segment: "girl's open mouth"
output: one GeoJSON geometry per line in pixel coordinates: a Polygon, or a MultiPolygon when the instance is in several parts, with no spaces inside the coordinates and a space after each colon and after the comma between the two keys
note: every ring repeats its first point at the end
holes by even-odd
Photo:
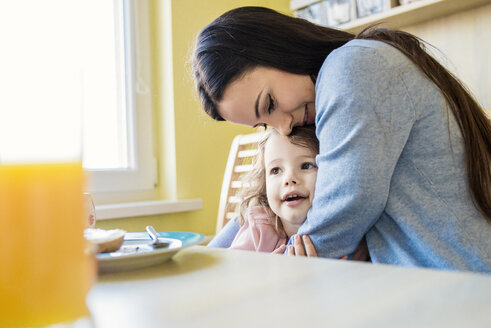
{"type": "Polygon", "coordinates": [[[292,195],[285,198],[284,202],[285,202],[287,206],[293,207],[298,205],[302,203],[302,202],[307,198],[303,196],[298,194],[294,194],[296,195],[292,195]]]}

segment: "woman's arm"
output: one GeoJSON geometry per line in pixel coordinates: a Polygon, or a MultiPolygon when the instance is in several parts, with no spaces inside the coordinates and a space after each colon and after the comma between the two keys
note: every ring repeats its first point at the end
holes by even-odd
{"type": "Polygon", "coordinates": [[[388,45],[379,46],[380,42],[373,47],[364,43],[340,48],[329,55],[324,64],[317,79],[316,92],[316,132],[320,142],[320,152],[317,158],[318,172],[314,201],[305,224],[299,229],[299,234],[308,234],[312,240],[319,256],[337,258],[353,252],[365,234],[376,222],[384,210],[388,196],[392,174],[409,135],[415,118],[414,110],[400,73],[411,63],[403,58],[395,49],[387,49],[388,45]],[[384,56],[384,50],[396,58],[384,56]]]}

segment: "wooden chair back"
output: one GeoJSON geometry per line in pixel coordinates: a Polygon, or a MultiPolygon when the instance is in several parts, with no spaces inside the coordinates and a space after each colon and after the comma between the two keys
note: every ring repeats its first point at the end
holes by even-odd
{"type": "Polygon", "coordinates": [[[229,220],[239,215],[239,207],[241,200],[237,194],[243,186],[240,179],[243,175],[251,170],[253,166],[253,161],[258,152],[257,145],[264,132],[259,132],[245,135],[239,135],[234,138],[231,146],[223,180],[219,205],[216,230],[216,234],[227,224],[229,220]]]}

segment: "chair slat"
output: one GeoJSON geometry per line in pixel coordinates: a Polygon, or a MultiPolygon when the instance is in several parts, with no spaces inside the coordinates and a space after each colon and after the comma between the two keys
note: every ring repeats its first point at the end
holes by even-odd
{"type": "Polygon", "coordinates": [[[249,165],[239,165],[235,166],[234,171],[234,172],[238,173],[242,173],[251,171],[253,169],[253,165],[251,164],[247,164],[249,165]]]}
{"type": "Polygon", "coordinates": [[[261,137],[264,133],[263,132],[259,132],[257,133],[248,134],[244,135],[240,135],[239,141],[239,145],[253,144],[257,144],[261,137]]]}
{"type": "Polygon", "coordinates": [[[241,200],[236,194],[245,186],[239,179],[245,173],[251,171],[253,167],[252,163],[254,158],[258,154],[257,144],[265,132],[260,132],[246,135],[239,135],[235,137],[232,143],[226,167],[222,185],[218,214],[216,232],[218,233],[229,220],[234,218],[239,213],[233,212],[238,210],[238,206],[241,200]]]}
{"type": "Polygon", "coordinates": [[[258,154],[258,150],[256,149],[247,149],[249,150],[245,150],[239,151],[238,156],[239,158],[243,158],[254,157],[258,154]]]}
{"type": "Polygon", "coordinates": [[[229,203],[231,203],[236,204],[241,202],[241,198],[240,197],[232,196],[228,198],[229,203]]]}

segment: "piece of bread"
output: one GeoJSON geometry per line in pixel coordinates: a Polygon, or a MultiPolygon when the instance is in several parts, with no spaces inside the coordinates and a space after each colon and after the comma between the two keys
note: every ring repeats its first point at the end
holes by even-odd
{"type": "Polygon", "coordinates": [[[95,246],[97,253],[112,252],[119,250],[124,241],[125,231],[121,229],[113,229],[109,230],[92,228],[87,228],[84,232],[85,238],[95,246]]]}

